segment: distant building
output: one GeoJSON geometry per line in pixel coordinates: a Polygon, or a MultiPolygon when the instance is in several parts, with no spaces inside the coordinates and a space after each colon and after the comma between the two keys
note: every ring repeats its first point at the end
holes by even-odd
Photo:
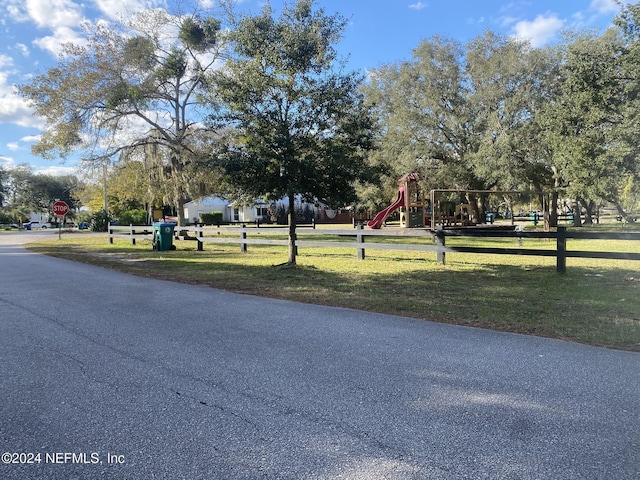
{"type": "MultiPolygon", "coordinates": [[[[222,222],[227,223],[240,222],[253,223],[257,221],[261,223],[286,223],[286,211],[288,207],[288,199],[280,199],[276,201],[269,202],[259,199],[249,205],[242,205],[217,197],[207,197],[186,203],[184,207],[184,214],[189,223],[196,223],[201,222],[201,213],[207,213],[218,212],[222,214],[222,222]]],[[[335,210],[321,202],[313,203],[306,202],[298,195],[295,202],[295,207],[299,222],[306,223],[312,220],[318,223],[350,223],[367,219],[367,214],[355,214],[351,208],[335,210]]]]}
{"type": "MultiPolygon", "coordinates": [[[[244,205],[217,197],[206,197],[201,199],[186,203],[184,209],[185,218],[191,223],[201,222],[201,213],[207,213],[218,212],[222,214],[222,221],[226,223],[239,222],[253,223],[257,222],[264,223],[286,223],[286,211],[289,201],[285,199],[269,202],[259,199],[248,205],[244,205]]],[[[312,203],[304,202],[299,195],[296,199],[296,212],[303,217],[305,222],[317,219],[319,215],[318,207],[312,203]]]]}
{"type": "Polygon", "coordinates": [[[259,199],[251,205],[242,205],[217,197],[206,197],[199,200],[186,203],[184,207],[185,218],[191,223],[196,223],[201,221],[200,217],[202,213],[210,213],[217,212],[222,214],[222,221],[226,223],[237,222],[267,222],[269,218],[268,208],[269,204],[259,199]]]}
{"type": "Polygon", "coordinates": [[[42,213],[31,212],[29,215],[28,222],[34,222],[45,223],[49,222],[50,214],[47,212],[42,213]]]}

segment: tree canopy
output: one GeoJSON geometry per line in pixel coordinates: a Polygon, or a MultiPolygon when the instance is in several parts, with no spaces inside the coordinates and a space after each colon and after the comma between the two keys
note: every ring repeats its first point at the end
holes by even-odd
{"type": "Polygon", "coordinates": [[[70,209],[69,217],[73,218],[76,209],[82,206],[77,196],[80,185],[78,178],[72,175],[55,176],[33,172],[32,168],[25,165],[21,165],[10,169],[0,170],[0,188],[4,193],[3,201],[0,206],[5,213],[16,221],[28,219],[30,213],[48,213],[52,216],[51,207],[55,200],[63,200],[69,205],[70,209]]]}
{"type": "Polygon", "coordinates": [[[623,205],[640,173],[640,148],[637,141],[640,130],[638,119],[640,108],[640,84],[638,80],[638,55],[640,50],[637,23],[640,18],[638,5],[624,6],[621,14],[616,20],[616,28],[611,28],[601,35],[587,32],[570,38],[565,44],[556,98],[549,103],[543,116],[553,151],[553,157],[561,184],[567,194],[577,200],[586,210],[589,218],[596,206],[596,202],[601,199],[615,205],[623,216],[627,215],[623,205]]]}
{"type": "Polygon", "coordinates": [[[638,142],[639,109],[640,5],[625,5],[613,28],[602,34],[587,32],[569,34],[560,45],[533,49],[528,43],[487,32],[464,45],[439,35],[423,40],[414,51],[411,60],[383,66],[371,72],[371,81],[367,87],[367,98],[379,115],[383,133],[378,159],[389,166],[394,178],[415,170],[427,179],[426,187],[492,190],[534,190],[545,193],[540,202],[555,210],[557,197],[573,198],[585,208],[589,219],[599,201],[607,201],[621,208],[622,197],[630,199],[640,173],[638,142]]]}
{"type": "Polygon", "coordinates": [[[57,66],[36,77],[28,84],[21,86],[20,91],[32,104],[37,114],[46,120],[47,128],[34,148],[35,153],[48,157],[66,157],[72,153],[80,153],[87,162],[136,158],[153,153],[154,161],[164,164],[168,184],[174,189],[167,199],[177,209],[179,217],[183,216],[183,204],[188,194],[190,177],[184,170],[208,154],[207,141],[201,141],[205,131],[202,121],[205,115],[196,95],[207,86],[206,76],[222,56],[221,25],[215,18],[194,16],[173,16],[162,10],[150,10],[138,14],[124,25],[97,24],[88,33],[86,45],[67,44],[57,66]]]}
{"type": "Polygon", "coordinates": [[[221,162],[232,183],[242,191],[256,197],[289,199],[290,252],[289,263],[295,263],[295,225],[294,203],[297,195],[309,201],[320,201],[330,205],[342,205],[356,200],[355,181],[368,179],[367,153],[373,146],[373,122],[359,90],[364,79],[360,74],[343,72],[334,46],[341,36],[347,20],[338,15],[328,15],[321,9],[315,9],[312,0],[300,0],[293,5],[287,5],[277,18],[268,3],[259,15],[242,17],[235,23],[231,36],[234,54],[216,75],[216,97],[219,101],[221,116],[216,120],[229,132],[230,145],[221,162]]]}
{"type": "Polygon", "coordinates": [[[384,126],[380,152],[383,157],[394,159],[391,170],[395,179],[411,171],[419,172],[429,188],[451,188],[476,190],[529,188],[529,184],[544,185],[552,175],[549,165],[549,154],[539,134],[540,129],[535,116],[548,97],[549,79],[557,66],[552,55],[532,49],[525,43],[488,32],[465,45],[440,35],[423,40],[414,51],[411,60],[384,66],[372,72],[372,80],[367,88],[368,101],[375,105],[384,126]]]}

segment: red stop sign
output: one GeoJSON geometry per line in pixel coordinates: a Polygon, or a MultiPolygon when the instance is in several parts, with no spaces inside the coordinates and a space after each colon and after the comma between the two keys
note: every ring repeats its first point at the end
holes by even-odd
{"type": "Polygon", "coordinates": [[[69,211],[69,207],[67,203],[63,201],[56,201],[53,205],[52,209],[54,214],[58,216],[62,216],[66,215],[69,211]]]}

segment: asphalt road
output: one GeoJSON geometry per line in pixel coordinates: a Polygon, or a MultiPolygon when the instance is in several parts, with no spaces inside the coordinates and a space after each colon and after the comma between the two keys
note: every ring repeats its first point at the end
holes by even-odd
{"type": "Polygon", "coordinates": [[[238,295],[218,290],[142,278],[30,253],[18,245],[39,232],[0,235],[0,446],[2,479],[473,479],[640,479],[640,354],[596,348],[560,341],[438,324],[406,318],[238,295]]]}

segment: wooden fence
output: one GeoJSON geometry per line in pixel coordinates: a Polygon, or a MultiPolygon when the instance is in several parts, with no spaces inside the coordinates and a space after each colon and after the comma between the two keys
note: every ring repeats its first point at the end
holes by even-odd
{"type": "MultiPolygon", "coordinates": [[[[353,229],[318,229],[300,226],[296,231],[296,247],[345,248],[356,248],[358,259],[365,260],[366,250],[373,249],[408,251],[435,252],[438,262],[444,264],[448,253],[469,253],[511,255],[524,255],[556,257],[556,268],[558,273],[566,273],[566,258],[589,258],[635,260],[640,260],[640,253],[587,251],[567,250],[567,239],[594,239],[640,241],[640,233],[567,231],[566,227],[558,227],[556,231],[551,232],[498,230],[490,229],[442,229],[432,232],[426,229],[387,229],[373,230],[360,227],[353,229]],[[491,238],[513,238],[520,241],[525,238],[556,240],[554,249],[545,249],[463,246],[451,246],[446,243],[446,237],[491,238]],[[410,237],[431,237],[431,243],[384,243],[384,241],[366,242],[369,237],[403,238],[410,237]],[[326,240],[303,240],[307,235],[326,236],[326,240]]],[[[239,227],[213,227],[201,226],[175,227],[175,239],[197,241],[197,250],[202,252],[204,243],[238,244],[241,252],[248,252],[248,245],[269,245],[288,246],[287,227],[247,227],[243,225],[239,227]],[[263,238],[266,236],[282,236],[286,238],[263,238]]],[[[110,244],[117,237],[129,238],[131,244],[135,245],[137,238],[151,236],[154,230],[149,226],[119,226],[109,225],[108,232],[110,244]]]]}
{"type": "Polygon", "coordinates": [[[640,260],[640,253],[585,251],[567,250],[567,239],[595,239],[640,241],[640,233],[597,232],[575,231],[567,231],[566,227],[557,227],[557,231],[547,232],[506,231],[478,230],[440,230],[436,231],[437,244],[442,247],[442,251],[438,255],[438,261],[444,264],[446,252],[497,254],[547,256],[556,257],[556,268],[558,273],[566,273],[566,259],[570,257],[577,258],[589,258],[635,260],[640,260]],[[446,238],[451,236],[462,237],[503,238],[517,238],[556,239],[555,249],[496,248],[488,247],[468,247],[462,246],[446,247],[446,238]]]}

